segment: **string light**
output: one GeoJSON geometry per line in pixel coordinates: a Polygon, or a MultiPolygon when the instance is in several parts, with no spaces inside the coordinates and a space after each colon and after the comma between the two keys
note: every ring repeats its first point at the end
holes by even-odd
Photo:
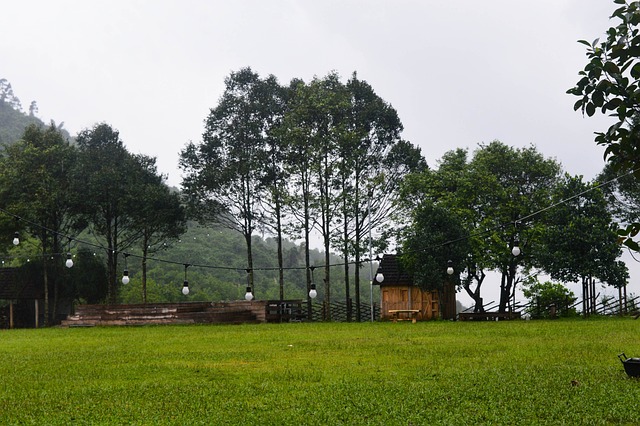
{"type": "Polygon", "coordinates": [[[130,282],[129,273],[127,265],[127,259],[129,255],[128,253],[124,253],[125,268],[124,268],[122,280],[122,284],[126,285],[130,282]]]}
{"type": "Polygon", "coordinates": [[[447,267],[446,271],[448,275],[452,275],[454,272],[453,264],[452,260],[448,260],[447,263],[447,267]]]}
{"type": "Polygon", "coordinates": [[[511,251],[512,255],[515,257],[519,256],[521,254],[521,250],[519,246],[519,240],[517,236],[514,241],[512,250],[511,251]]]}
{"type": "Polygon", "coordinates": [[[309,268],[311,272],[311,282],[310,287],[309,296],[311,299],[315,299],[317,297],[317,293],[316,286],[314,282],[314,271],[316,267],[312,266],[309,268]]]}
{"type": "Polygon", "coordinates": [[[70,251],[71,249],[71,243],[72,239],[70,237],[69,239],[69,245],[67,254],[67,258],[65,264],[66,267],[69,268],[73,267],[74,263],[72,259],[72,255],[70,251]]]}
{"type": "Polygon", "coordinates": [[[188,295],[190,291],[189,289],[187,277],[187,268],[191,265],[189,264],[184,264],[184,280],[182,290],[182,294],[186,296],[187,295],[188,295]]]}
{"type": "MultiPolygon", "coordinates": [[[[253,292],[252,294],[252,289],[250,285],[247,285],[246,290],[245,296],[245,300],[250,301],[252,301],[254,297],[253,292]]],[[[249,275],[251,271],[250,269],[246,269],[245,271],[247,272],[247,280],[249,280],[249,275]]]]}
{"type": "MultiPolygon", "coordinates": [[[[586,190],[548,206],[521,218],[514,222],[510,222],[515,225],[520,222],[528,220],[546,211],[563,204],[590,192],[608,185],[627,175],[634,173],[637,170],[634,170],[611,179],[607,181],[591,187],[586,190]]],[[[234,270],[238,268],[198,264],[185,264],[185,279],[182,291],[185,295],[189,293],[188,282],[186,278],[186,267],[193,266],[204,268],[226,270],[234,270]]],[[[430,247],[430,249],[441,247],[476,236],[480,236],[494,230],[486,230],[486,231],[475,233],[470,233],[468,236],[449,241],[430,247]]],[[[0,212],[12,217],[18,221],[24,221],[33,226],[53,232],[57,232],[40,225],[21,218],[1,208],[0,212]]],[[[517,237],[515,238],[511,253],[515,256],[519,256],[521,251],[517,237]]],[[[84,245],[105,249],[107,249],[103,246],[85,241],[75,240],[84,245]]],[[[73,265],[73,258],[69,250],[65,264],[70,269],[73,265]]],[[[179,264],[180,262],[157,258],[150,258],[153,260],[169,264],[179,264]]],[[[20,244],[19,233],[15,231],[12,242],[15,246],[20,244]]],[[[385,279],[380,267],[375,279],[376,281],[381,282],[385,279]]],[[[277,267],[267,267],[263,268],[254,268],[254,270],[266,271],[280,269],[277,267]]],[[[251,297],[253,300],[253,294],[250,286],[247,286],[247,293],[244,298],[251,297]]],[[[327,266],[338,266],[350,264],[355,262],[344,262],[340,263],[335,263],[327,266]]],[[[299,270],[307,268],[305,267],[290,267],[284,269],[291,270],[299,270]]],[[[495,229],[503,228],[504,224],[497,226],[495,229]]],[[[128,274],[123,274],[123,284],[125,279],[128,274]]],[[[313,282],[310,288],[316,287],[313,282]]],[[[68,236],[70,245],[72,238],[68,236]]],[[[182,243],[182,239],[178,239],[178,243],[182,243]]],[[[133,256],[142,258],[139,254],[133,256]]],[[[31,262],[28,257],[26,262],[31,262]]],[[[449,273],[449,267],[447,267],[447,273],[449,273]]],[[[95,251],[92,255],[96,256],[95,251]]]]}

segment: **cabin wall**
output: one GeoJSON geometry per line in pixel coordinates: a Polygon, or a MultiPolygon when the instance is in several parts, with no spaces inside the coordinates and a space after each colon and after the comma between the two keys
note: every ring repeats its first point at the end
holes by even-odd
{"type": "Polygon", "coordinates": [[[381,319],[390,319],[389,310],[406,309],[415,309],[420,311],[418,315],[418,320],[425,320],[436,319],[440,317],[438,295],[437,291],[424,291],[418,287],[414,286],[383,286],[381,289],[381,310],[380,315],[381,319]]]}

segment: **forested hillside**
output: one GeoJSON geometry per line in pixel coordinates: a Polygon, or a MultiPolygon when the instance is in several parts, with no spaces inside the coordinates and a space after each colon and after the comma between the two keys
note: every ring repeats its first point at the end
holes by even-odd
{"type": "MultiPolygon", "coordinates": [[[[202,227],[190,222],[188,230],[180,239],[148,260],[147,297],[148,302],[195,300],[201,301],[212,300],[229,300],[244,299],[247,283],[246,260],[246,249],[241,235],[228,229],[202,227]],[[181,291],[185,277],[185,264],[188,265],[186,277],[188,281],[190,292],[188,296],[184,296],[181,291]]],[[[275,240],[271,238],[264,239],[255,235],[253,239],[255,295],[258,299],[279,299],[277,248],[275,240]]],[[[284,298],[306,299],[306,272],[304,268],[304,247],[285,240],[284,245],[284,298]]],[[[122,288],[122,302],[135,303],[142,301],[141,278],[141,258],[131,255],[128,259],[128,266],[131,277],[130,283],[122,288]]],[[[345,296],[344,284],[337,272],[333,298],[339,299],[345,296]]],[[[313,249],[310,254],[312,264],[319,266],[324,262],[324,253],[313,249]]],[[[343,270],[342,260],[337,257],[331,257],[336,272],[343,270]]],[[[320,296],[322,296],[321,276],[314,276],[320,296]]],[[[362,293],[368,298],[368,289],[362,293]]]]}
{"type": "MultiPolygon", "coordinates": [[[[14,93],[10,83],[6,79],[0,78],[0,146],[13,143],[21,138],[25,130],[29,125],[34,124],[44,126],[45,124],[36,114],[38,109],[35,101],[31,102],[28,114],[22,110],[22,105],[19,99],[14,93]]],[[[69,133],[62,128],[63,123],[56,126],[61,132],[66,139],[70,139],[69,133]]]]}

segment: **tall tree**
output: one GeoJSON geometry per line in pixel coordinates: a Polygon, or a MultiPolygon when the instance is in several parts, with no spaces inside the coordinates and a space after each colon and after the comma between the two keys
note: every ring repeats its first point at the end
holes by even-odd
{"type": "Polygon", "coordinates": [[[406,180],[402,193],[401,202],[406,211],[411,211],[426,199],[448,210],[458,218],[469,235],[469,255],[458,268],[467,269],[467,276],[461,280],[462,286],[475,301],[475,310],[482,311],[482,299],[479,291],[487,269],[497,271],[501,274],[499,310],[505,311],[513,297],[519,269],[530,265],[537,241],[539,223],[532,220],[522,220],[531,214],[549,206],[549,194],[556,181],[560,167],[554,160],[546,159],[533,147],[518,149],[509,147],[498,141],[481,146],[475,151],[472,159],[468,162],[466,150],[458,150],[447,153],[440,162],[438,169],[411,176],[406,180]],[[511,250],[518,239],[520,246],[527,248],[517,257],[512,255],[511,250]],[[470,286],[475,279],[477,284],[473,292],[470,286]]]}
{"type": "Polygon", "coordinates": [[[312,311],[311,298],[309,294],[313,277],[310,254],[311,246],[312,218],[317,210],[317,198],[313,176],[312,165],[318,152],[311,142],[314,134],[314,129],[312,123],[308,118],[307,105],[311,102],[306,84],[300,80],[293,80],[289,87],[290,97],[282,125],[283,139],[288,146],[285,158],[285,172],[289,177],[287,208],[293,219],[288,228],[288,233],[293,236],[302,235],[304,250],[304,262],[306,277],[307,309],[310,320],[312,311]]]}
{"type": "Polygon", "coordinates": [[[107,303],[116,303],[121,276],[117,266],[119,253],[129,249],[140,235],[132,231],[135,222],[134,213],[139,202],[134,176],[137,170],[141,167],[132,154],[128,152],[119,136],[119,132],[105,122],[80,132],[77,137],[79,150],[77,174],[74,180],[74,193],[77,197],[75,205],[87,222],[91,233],[104,242],[107,259],[108,284],[107,303]]]}
{"type": "Polygon", "coordinates": [[[44,128],[34,124],[25,129],[22,139],[16,143],[7,147],[0,165],[0,197],[8,210],[21,219],[20,226],[25,226],[29,233],[37,239],[42,252],[45,305],[45,325],[51,322],[51,313],[56,312],[62,274],[62,261],[56,262],[54,269],[58,269],[53,279],[54,298],[51,304],[49,294],[50,280],[47,263],[52,255],[60,255],[64,250],[62,236],[70,234],[74,224],[70,189],[72,176],[71,171],[76,161],[76,149],[68,142],[54,125],[44,128]]]}
{"type": "Polygon", "coordinates": [[[499,311],[506,311],[513,297],[520,267],[526,268],[531,262],[538,243],[537,227],[541,224],[529,216],[550,206],[550,191],[555,185],[559,176],[560,166],[555,160],[544,158],[535,147],[519,148],[508,147],[497,140],[487,145],[481,145],[470,163],[471,178],[482,183],[486,192],[477,192],[473,204],[482,206],[483,215],[477,225],[488,231],[483,236],[487,242],[486,250],[492,254],[487,260],[488,267],[501,272],[500,298],[499,311]],[[513,256],[511,251],[517,240],[523,249],[519,256],[513,256]]]}
{"type": "Polygon", "coordinates": [[[171,241],[179,238],[186,230],[186,223],[185,210],[181,203],[179,193],[170,189],[164,181],[164,176],[158,173],[155,158],[136,154],[135,159],[139,167],[131,171],[132,175],[131,188],[138,202],[132,206],[132,222],[129,232],[129,239],[139,241],[141,255],[142,277],[142,302],[147,303],[147,263],[149,255],[167,248],[171,241]]]}
{"type": "Polygon", "coordinates": [[[588,315],[595,312],[596,299],[595,286],[595,278],[608,283],[617,288],[625,285],[628,274],[625,266],[617,261],[621,253],[621,248],[617,241],[616,227],[607,208],[607,202],[601,190],[583,182],[581,177],[565,175],[553,191],[552,197],[555,207],[546,212],[545,225],[541,230],[541,244],[536,251],[534,262],[554,279],[564,282],[581,282],[583,293],[583,314],[588,315]]]}
{"type": "Polygon", "coordinates": [[[287,101],[291,93],[290,89],[282,87],[274,76],[269,76],[263,82],[260,89],[271,113],[269,127],[265,134],[265,159],[262,172],[263,178],[262,186],[263,194],[260,198],[262,202],[261,207],[265,212],[262,225],[275,235],[277,246],[279,296],[280,300],[284,300],[284,257],[283,246],[286,211],[288,174],[285,163],[289,148],[285,136],[286,128],[283,124],[287,101]]]}
{"type": "Polygon", "coordinates": [[[263,212],[260,207],[259,199],[262,194],[264,164],[267,160],[266,147],[266,137],[272,125],[271,96],[260,76],[247,67],[237,72],[233,72],[225,79],[225,90],[217,106],[211,110],[206,122],[202,143],[189,143],[181,153],[180,165],[185,173],[182,186],[195,208],[195,212],[201,221],[218,223],[241,233],[245,238],[249,275],[249,285],[254,291],[254,278],[252,248],[252,235],[262,221],[263,212]]]}
{"type": "MultiPolygon", "coordinates": [[[[350,97],[343,135],[339,140],[339,178],[341,183],[342,221],[342,235],[336,235],[335,239],[345,260],[353,259],[356,266],[354,273],[356,312],[356,320],[360,322],[360,264],[367,247],[366,236],[371,227],[389,226],[398,192],[399,184],[408,172],[425,169],[427,165],[417,148],[399,138],[403,127],[395,109],[377,95],[373,89],[366,81],[359,80],[355,71],[345,86],[350,97]]],[[[348,262],[345,262],[345,286],[349,297],[349,275],[348,262]]]]}

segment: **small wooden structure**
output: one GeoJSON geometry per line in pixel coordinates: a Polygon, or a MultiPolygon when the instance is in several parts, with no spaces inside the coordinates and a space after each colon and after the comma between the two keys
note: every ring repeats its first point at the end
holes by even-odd
{"type": "Polygon", "coordinates": [[[19,268],[0,268],[0,300],[5,300],[9,302],[7,318],[7,323],[1,326],[10,328],[39,326],[40,310],[40,301],[44,299],[44,290],[42,285],[39,285],[32,275],[25,273],[19,268]],[[26,318],[33,316],[33,322],[26,318]],[[16,319],[16,309],[19,312],[16,319]],[[30,306],[33,302],[33,308],[30,306]]]}
{"type": "Polygon", "coordinates": [[[428,320],[442,318],[446,319],[455,318],[455,288],[446,288],[441,294],[437,290],[425,291],[415,285],[413,279],[401,266],[396,254],[385,254],[379,264],[375,277],[380,272],[384,277],[383,282],[378,282],[374,277],[374,284],[380,285],[381,301],[381,308],[380,315],[381,319],[388,319],[396,321],[402,319],[428,320]]]}

